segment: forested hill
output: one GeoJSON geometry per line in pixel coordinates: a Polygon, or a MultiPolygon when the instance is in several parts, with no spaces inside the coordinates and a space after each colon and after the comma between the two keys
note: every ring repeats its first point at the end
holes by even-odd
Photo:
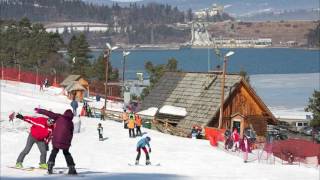
{"type": "Polygon", "coordinates": [[[143,5],[131,4],[127,7],[121,7],[116,3],[110,6],[104,5],[97,5],[86,3],[80,0],[8,0],[0,0],[0,19],[11,19],[18,20],[24,17],[26,17],[32,21],[44,22],[53,21],[59,22],[64,21],[77,21],[98,22],[112,24],[116,21],[121,24],[147,24],[151,23],[156,24],[165,24],[170,23],[183,22],[185,18],[184,16],[184,12],[178,10],[178,8],[170,5],[165,5],[152,3],[147,5],[143,5]]]}

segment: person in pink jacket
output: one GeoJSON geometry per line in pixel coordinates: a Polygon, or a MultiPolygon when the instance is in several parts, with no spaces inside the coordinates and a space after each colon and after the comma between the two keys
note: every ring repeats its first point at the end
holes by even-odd
{"type": "Polygon", "coordinates": [[[239,134],[237,130],[237,128],[234,128],[233,132],[232,133],[232,138],[234,146],[234,150],[232,151],[237,151],[239,147],[239,134]]]}

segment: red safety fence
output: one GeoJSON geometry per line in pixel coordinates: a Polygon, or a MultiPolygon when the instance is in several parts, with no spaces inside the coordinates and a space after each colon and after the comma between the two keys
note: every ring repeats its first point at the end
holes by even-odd
{"type": "Polygon", "coordinates": [[[40,73],[36,74],[38,73],[32,71],[28,71],[20,70],[16,68],[12,68],[6,67],[2,69],[0,66],[1,78],[1,79],[6,80],[17,81],[26,83],[37,84],[43,84],[44,80],[47,78],[49,82],[49,84],[54,86],[58,86],[59,84],[63,79],[63,77],[58,75],[49,75],[40,73]],[[56,82],[55,80],[56,78],[56,82]]]}
{"type": "Polygon", "coordinates": [[[306,159],[308,157],[318,157],[318,164],[320,164],[319,159],[320,161],[320,144],[312,143],[314,142],[306,140],[300,139],[290,139],[286,140],[276,141],[269,145],[265,146],[267,152],[270,151],[274,154],[273,155],[285,161],[290,161],[290,156],[297,159],[302,160],[306,159]]]}
{"type": "Polygon", "coordinates": [[[219,129],[215,128],[205,127],[205,135],[206,139],[208,139],[209,140],[211,145],[213,146],[217,146],[218,145],[218,141],[224,141],[224,135],[225,129],[219,129]]]}

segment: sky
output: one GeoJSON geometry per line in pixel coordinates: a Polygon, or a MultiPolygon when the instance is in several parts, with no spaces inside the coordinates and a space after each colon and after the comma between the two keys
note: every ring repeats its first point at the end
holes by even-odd
{"type": "MultiPolygon", "coordinates": [[[[111,179],[122,180],[129,179],[136,180],[167,179],[178,180],[183,179],[238,180],[281,180],[285,179],[296,180],[306,179],[311,180],[319,178],[319,170],[316,166],[302,164],[298,165],[283,165],[281,160],[274,158],[267,159],[266,153],[256,149],[249,156],[250,163],[243,163],[242,153],[238,152],[234,153],[224,151],[223,148],[211,147],[209,141],[178,137],[143,128],[142,129],[143,135],[151,137],[151,146],[152,150],[151,157],[152,166],[145,166],[145,156],[142,154],[139,166],[130,166],[129,164],[134,163],[136,155],[136,144],[140,137],[129,139],[128,130],[123,128],[123,124],[111,120],[101,121],[97,118],[76,117],[73,121],[77,130],[74,135],[70,151],[75,161],[77,170],[81,179],[111,179]],[[97,123],[101,123],[104,128],[104,141],[98,141],[97,123]]],[[[63,113],[65,109],[70,108],[70,101],[62,94],[62,90],[58,88],[45,88],[44,92],[39,92],[39,86],[9,81],[0,81],[1,94],[0,141],[1,145],[0,158],[0,178],[5,180],[26,179],[34,179],[38,180],[47,179],[74,179],[78,178],[59,175],[48,176],[44,170],[24,171],[8,168],[15,165],[17,157],[24,147],[27,139],[29,128],[28,124],[18,119],[14,120],[13,124],[8,122],[8,115],[14,110],[25,115],[38,115],[32,110],[36,107],[46,108],[59,113],[63,113]]],[[[37,167],[39,162],[39,151],[35,144],[31,151],[26,157],[23,163],[24,167],[37,167]]],[[[66,172],[66,164],[61,151],[57,157],[54,171],[66,172]]],[[[119,104],[108,101],[108,108],[119,109],[119,104]]],[[[88,103],[92,106],[101,107],[104,102],[97,102],[93,100],[88,103]]]]}

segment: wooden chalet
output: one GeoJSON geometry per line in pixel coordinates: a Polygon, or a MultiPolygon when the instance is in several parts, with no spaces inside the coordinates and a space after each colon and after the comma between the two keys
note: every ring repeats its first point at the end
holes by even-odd
{"type": "Polygon", "coordinates": [[[69,99],[73,99],[75,97],[77,101],[82,101],[86,92],[89,91],[89,85],[87,81],[79,75],[70,75],[59,85],[62,86],[64,88],[67,93],[67,95],[69,99]]]}
{"type": "MultiPolygon", "coordinates": [[[[159,81],[154,88],[142,103],[141,110],[145,110],[151,107],[156,107],[160,109],[164,106],[168,105],[176,107],[185,108],[187,112],[185,116],[178,116],[174,113],[161,113],[158,111],[154,118],[154,127],[164,132],[168,132],[175,135],[186,136],[190,134],[192,126],[196,125],[202,127],[218,127],[219,116],[221,97],[221,83],[222,73],[200,73],[178,72],[166,72],[159,81]]],[[[245,128],[252,128],[256,132],[258,136],[266,136],[267,124],[275,124],[278,122],[271,112],[247,82],[244,81],[240,75],[232,74],[227,74],[225,80],[225,88],[223,125],[222,129],[232,129],[236,126],[240,131],[240,135],[242,136],[245,128]]]]}

